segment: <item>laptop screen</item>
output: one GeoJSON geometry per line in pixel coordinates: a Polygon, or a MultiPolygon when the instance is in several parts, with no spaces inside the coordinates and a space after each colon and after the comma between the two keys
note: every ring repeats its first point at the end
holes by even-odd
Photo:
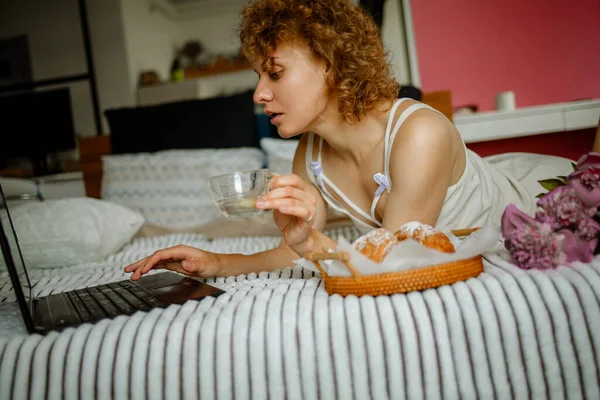
{"type": "MultiPolygon", "coordinates": [[[[30,312],[32,312],[32,303],[33,301],[31,293],[32,292],[30,280],[28,276],[18,242],[18,238],[11,220],[7,202],[2,185],[0,183],[0,225],[4,232],[7,240],[10,251],[10,255],[16,268],[16,272],[24,295],[28,304],[30,312]]],[[[7,270],[7,261],[4,256],[0,258],[0,270],[5,271],[7,270]]]]}

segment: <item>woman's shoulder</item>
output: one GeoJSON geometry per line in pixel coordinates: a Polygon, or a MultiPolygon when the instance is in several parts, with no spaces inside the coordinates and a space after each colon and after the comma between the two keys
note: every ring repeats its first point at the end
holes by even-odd
{"type": "Polygon", "coordinates": [[[447,140],[451,141],[462,140],[454,124],[442,113],[421,102],[411,99],[407,99],[399,104],[396,110],[390,110],[394,112],[390,120],[390,126],[391,133],[401,138],[400,140],[416,141],[420,143],[432,141],[447,140]]]}

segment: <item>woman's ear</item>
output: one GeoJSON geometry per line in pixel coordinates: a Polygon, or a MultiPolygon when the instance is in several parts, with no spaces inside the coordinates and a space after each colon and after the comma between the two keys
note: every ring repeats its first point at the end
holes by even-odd
{"type": "Polygon", "coordinates": [[[331,67],[329,63],[328,63],[324,66],[326,67],[322,70],[323,78],[327,81],[329,80],[330,76],[331,67]]]}

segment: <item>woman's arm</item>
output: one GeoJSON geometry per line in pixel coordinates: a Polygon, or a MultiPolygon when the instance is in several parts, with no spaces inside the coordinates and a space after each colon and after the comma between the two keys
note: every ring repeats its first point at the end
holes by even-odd
{"type": "Polygon", "coordinates": [[[326,205],[318,190],[310,182],[306,173],[304,158],[306,147],[306,136],[300,140],[295,156],[293,169],[296,175],[276,176],[271,182],[271,190],[262,198],[268,200],[261,208],[269,209],[274,208],[275,221],[282,231],[282,240],[277,248],[249,255],[241,254],[217,254],[189,246],[181,245],[159,250],[149,256],[124,267],[125,272],[132,272],[131,279],[136,280],[153,269],[167,269],[200,278],[215,276],[227,277],[254,272],[271,271],[289,266],[308,251],[322,251],[323,246],[335,247],[335,242],[321,233],[324,228],[326,220],[326,205]],[[282,213],[277,208],[285,208],[286,204],[290,212],[282,213]],[[310,213],[313,217],[308,223],[304,220],[310,213]],[[279,203],[279,207],[267,204],[270,201],[279,203]]]}
{"type": "Polygon", "coordinates": [[[406,222],[417,221],[435,226],[441,212],[448,187],[460,178],[464,169],[463,145],[459,134],[446,118],[430,110],[419,110],[403,123],[394,141],[390,158],[390,171],[392,188],[386,203],[383,225],[386,229],[394,231],[406,222]]]}
{"type": "Polygon", "coordinates": [[[289,248],[282,239],[278,248],[271,249],[253,254],[218,254],[220,269],[213,275],[225,277],[251,273],[268,272],[287,267],[293,264],[293,261],[300,258],[299,255],[289,248]]]}
{"type": "Polygon", "coordinates": [[[130,279],[137,280],[153,269],[165,269],[181,273],[189,276],[203,278],[217,276],[223,277],[234,276],[254,272],[271,271],[291,265],[293,260],[299,258],[297,254],[285,246],[249,255],[237,254],[219,254],[184,245],[179,245],[155,251],[150,255],[125,267],[123,271],[131,273],[130,279]]]}

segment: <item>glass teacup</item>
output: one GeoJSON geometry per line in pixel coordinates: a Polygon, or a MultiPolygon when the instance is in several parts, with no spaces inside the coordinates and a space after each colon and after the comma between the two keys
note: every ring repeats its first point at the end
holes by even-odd
{"type": "Polygon", "coordinates": [[[257,199],[268,191],[269,182],[273,176],[268,169],[255,170],[231,173],[208,178],[207,181],[211,195],[217,207],[223,215],[230,218],[239,217],[248,217],[262,214],[264,210],[255,208],[257,199]]]}

